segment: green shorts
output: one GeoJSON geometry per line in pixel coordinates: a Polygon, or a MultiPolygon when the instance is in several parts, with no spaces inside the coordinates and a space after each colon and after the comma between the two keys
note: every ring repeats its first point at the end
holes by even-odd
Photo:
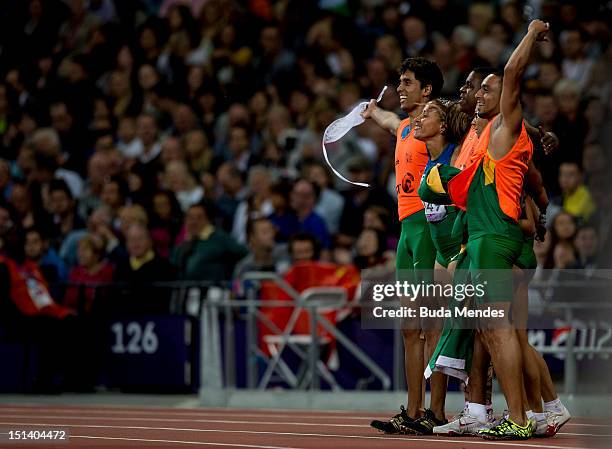
{"type": "Polygon", "coordinates": [[[525,237],[521,249],[520,257],[516,260],[515,265],[520,268],[524,270],[531,270],[537,268],[537,262],[533,248],[534,244],[534,237],[525,237]]]}
{"type": "Polygon", "coordinates": [[[468,240],[466,249],[470,260],[470,270],[473,283],[483,285],[485,292],[484,296],[476,297],[476,303],[480,304],[484,302],[511,302],[513,297],[513,273],[512,269],[520,255],[524,240],[517,240],[494,234],[487,234],[468,240]]]}
{"type": "Polygon", "coordinates": [[[396,267],[399,279],[414,282],[427,281],[431,281],[433,275],[432,271],[434,266],[436,250],[431,237],[429,223],[427,222],[423,209],[403,219],[401,223],[401,232],[397,248],[396,267]]]}
{"type": "Polygon", "coordinates": [[[453,228],[457,214],[456,209],[452,206],[447,208],[447,214],[441,221],[429,223],[431,237],[436,250],[436,261],[445,268],[451,263],[453,257],[457,256],[460,250],[461,244],[461,240],[457,235],[453,235],[453,228]]]}

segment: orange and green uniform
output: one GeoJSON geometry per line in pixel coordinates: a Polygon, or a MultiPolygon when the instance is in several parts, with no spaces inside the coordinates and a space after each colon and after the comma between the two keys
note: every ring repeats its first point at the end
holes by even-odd
{"type": "Polygon", "coordinates": [[[466,249],[470,260],[470,268],[474,281],[479,283],[487,281],[487,292],[486,299],[490,301],[512,301],[512,267],[520,256],[523,243],[523,234],[518,223],[521,212],[521,199],[524,177],[533,153],[533,145],[527,134],[524,124],[522,124],[520,135],[508,153],[499,160],[495,160],[490,156],[489,143],[492,126],[496,121],[497,117],[490,121],[480,137],[471,165],[448,182],[448,190],[450,197],[457,206],[466,211],[469,238],[466,249]]]}
{"type": "Polygon", "coordinates": [[[425,270],[420,273],[425,273],[433,268],[435,260],[436,250],[431,238],[429,226],[425,216],[423,204],[418,194],[418,188],[429,158],[425,143],[415,139],[410,121],[407,117],[400,124],[397,131],[395,155],[396,189],[398,197],[398,213],[401,224],[401,232],[397,249],[396,267],[400,276],[407,275],[414,270],[425,270]]]}

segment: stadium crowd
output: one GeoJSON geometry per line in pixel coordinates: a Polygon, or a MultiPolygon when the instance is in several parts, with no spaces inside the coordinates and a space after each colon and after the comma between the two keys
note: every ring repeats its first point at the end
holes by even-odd
{"type": "MultiPolygon", "coordinates": [[[[318,259],[365,268],[393,265],[399,229],[396,208],[393,142],[385,131],[367,121],[329,150],[333,165],[352,180],[370,183],[372,188],[353,187],[334,178],[322,159],[321,138],[326,126],[364,99],[375,98],[384,85],[396,86],[398,68],[405,56],[425,56],[436,61],[444,72],[444,95],[454,99],[470,68],[481,66],[502,67],[526,29],[525,11],[551,23],[552,41],[531,61],[523,87],[524,110],[531,123],[559,136],[559,149],[540,166],[550,199],[547,239],[535,245],[540,269],[610,267],[612,206],[609,172],[612,106],[610,12],[594,2],[538,1],[469,2],[465,1],[301,0],[205,0],[186,2],[167,0],[32,0],[25,2],[2,1],[0,24],[0,278],[7,281],[12,275],[8,260],[20,269],[40,272],[47,283],[145,282],[149,280],[229,280],[251,269],[266,269],[283,273],[294,261],[318,259]]],[[[51,289],[52,300],[37,298],[43,304],[55,303],[57,315],[74,312],[81,296],[80,312],[86,312],[92,291],[74,288],[51,289]]],[[[388,92],[380,103],[386,110],[399,110],[399,96],[388,92]]],[[[1,297],[15,297],[7,282],[0,281],[1,297]]]]}

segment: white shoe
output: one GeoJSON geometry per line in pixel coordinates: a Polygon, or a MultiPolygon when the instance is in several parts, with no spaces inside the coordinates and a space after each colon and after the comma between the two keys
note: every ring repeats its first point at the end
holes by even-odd
{"type": "Polygon", "coordinates": [[[476,435],[479,430],[487,429],[491,427],[491,424],[485,421],[481,421],[476,417],[471,415],[465,410],[456,416],[454,420],[444,425],[434,427],[433,434],[440,435],[454,436],[469,435],[476,435]]]}
{"type": "Polygon", "coordinates": [[[558,433],[562,426],[568,422],[571,418],[571,415],[567,409],[563,404],[562,407],[562,412],[550,411],[547,412],[547,427],[546,436],[551,437],[558,433]]]}

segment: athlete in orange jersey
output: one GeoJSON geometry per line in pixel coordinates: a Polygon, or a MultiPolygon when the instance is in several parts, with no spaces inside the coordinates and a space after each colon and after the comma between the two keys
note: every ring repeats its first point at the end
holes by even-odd
{"type": "MultiPolygon", "coordinates": [[[[407,58],[400,69],[400,81],[397,89],[402,110],[409,115],[403,122],[395,113],[383,110],[378,107],[376,101],[372,100],[363,114],[364,118],[373,120],[396,137],[395,163],[396,167],[396,190],[398,194],[398,214],[401,221],[401,235],[398,243],[396,265],[398,278],[415,282],[431,279],[435,260],[436,250],[430,235],[429,226],[424,213],[423,206],[417,192],[421,177],[428,160],[428,155],[425,143],[414,139],[412,126],[428,101],[437,98],[443,85],[443,77],[439,67],[435,63],[424,58],[407,58]]],[[[421,417],[423,382],[422,370],[424,365],[425,347],[421,335],[420,322],[408,329],[403,329],[405,365],[408,390],[408,400],[407,411],[402,406],[402,411],[388,421],[373,421],[372,426],[386,433],[404,433],[409,432],[405,424],[421,417]]],[[[439,334],[425,332],[425,338],[432,351],[436,344],[434,335],[439,334]]]]}
{"type": "MultiPolygon", "coordinates": [[[[456,178],[468,178],[468,188],[465,197],[452,193],[458,181],[449,182],[449,190],[457,205],[466,201],[469,237],[467,248],[474,279],[490,279],[487,288],[486,303],[482,307],[500,311],[507,320],[512,302],[512,267],[520,255],[523,237],[518,222],[523,181],[533,149],[524,126],[520,101],[520,81],[536,41],[543,39],[548,30],[548,25],[536,19],[529,26],[528,33],[514,51],[505,67],[503,79],[491,74],[483,82],[477,96],[477,114],[486,118],[499,103],[500,115],[490,122],[480,139],[489,139],[485,148],[478,148],[482,154],[475,164],[476,169],[469,167],[456,178]]],[[[515,439],[529,438],[533,432],[532,423],[526,419],[522,391],[522,359],[519,341],[515,330],[507,321],[499,320],[494,324],[485,322],[480,332],[481,338],[490,356],[508,405],[509,417],[496,426],[478,432],[486,438],[515,439]]]]}

